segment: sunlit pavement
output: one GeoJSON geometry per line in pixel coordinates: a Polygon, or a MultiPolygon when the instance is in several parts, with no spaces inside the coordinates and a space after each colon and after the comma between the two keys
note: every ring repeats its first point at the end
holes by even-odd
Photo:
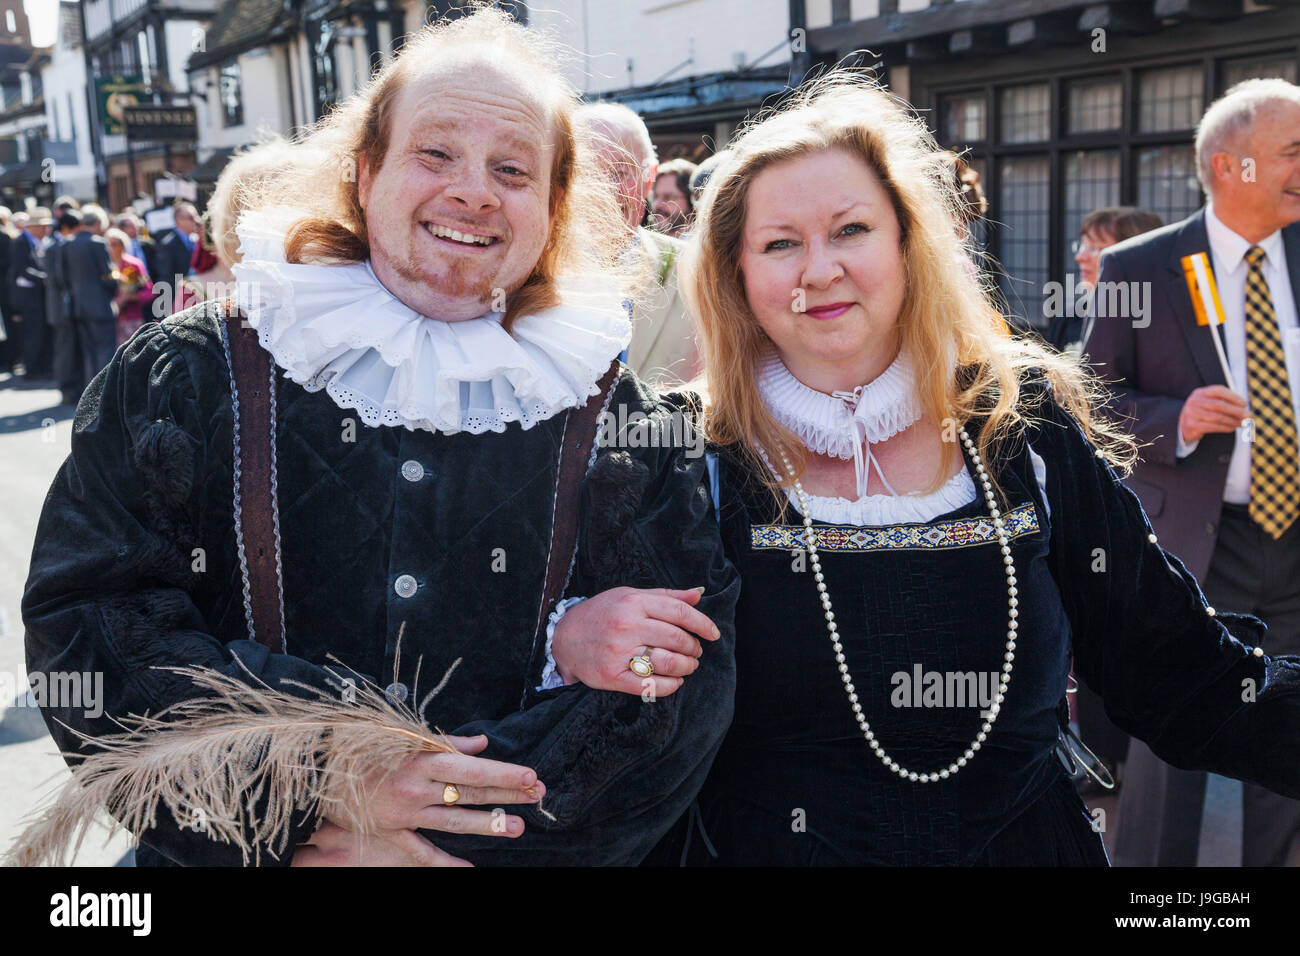
{"type": "MultiPolygon", "coordinates": [[[[21,829],[24,818],[40,805],[43,797],[68,779],[68,771],[36,707],[29,706],[20,604],[38,518],[49,485],[69,450],[73,407],[60,405],[60,392],[41,383],[28,384],[7,374],[0,374],[0,491],[4,501],[0,511],[0,853],[6,851],[21,829]]],[[[75,861],[78,865],[111,866],[121,861],[130,848],[127,834],[118,828],[106,846],[103,831],[92,831],[75,861]]]]}

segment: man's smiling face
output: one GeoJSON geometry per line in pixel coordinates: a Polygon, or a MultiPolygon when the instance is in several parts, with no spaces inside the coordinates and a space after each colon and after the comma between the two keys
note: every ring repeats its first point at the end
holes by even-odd
{"type": "Polygon", "coordinates": [[[424,315],[449,322],[475,318],[488,311],[496,288],[509,292],[521,286],[536,266],[548,237],[554,128],[543,106],[516,79],[484,63],[469,60],[410,81],[394,99],[387,155],[377,171],[363,160],[358,173],[359,198],[365,211],[372,265],[380,281],[404,303],[424,315]]]}
{"type": "Polygon", "coordinates": [[[1277,99],[1258,111],[1249,139],[1249,154],[1256,159],[1256,180],[1259,186],[1249,198],[1257,208],[1259,219],[1279,229],[1300,220],[1300,104],[1277,99]]]}

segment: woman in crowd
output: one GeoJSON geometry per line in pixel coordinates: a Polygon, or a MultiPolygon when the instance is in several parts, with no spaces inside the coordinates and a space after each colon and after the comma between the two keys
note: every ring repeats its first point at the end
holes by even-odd
{"type": "Polygon", "coordinates": [[[118,228],[111,228],[104,233],[111,260],[119,285],[114,301],[117,309],[116,343],[119,347],[142,325],[147,315],[147,310],[153,299],[153,289],[145,262],[127,252],[130,240],[126,233],[118,228]]]}
{"type": "MultiPolygon", "coordinates": [[[[1259,621],[1210,609],[1184,566],[1161,549],[1137,500],[1119,481],[1135,445],[1096,414],[1097,388],[1077,364],[1023,338],[1008,336],[979,276],[953,266],[960,249],[951,176],[922,121],[885,91],[849,77],[833,74],[742,135],[706,189],[685,284],[706,361],[707,396],[702,419],[717,450],[714,489],[728,555],[741,572],[735,719],[693,813],[652,859],[733,864],[1106,865],[1102,838],[1055,755],[1070,664],[1102,696],[1113,720],[1177,766],[1211,768],[1299,797],[1300,663],[1263,656],[1259,621]]],[[[556,640],[552,649],[561,678],[601,686],[618,667],[691,678],[695,656],[647,634],[597,645],[556,640]]]]}
{"type": "Polygon", "coordinates": [[[1163,220],[1155,213],[1135,207],[1114,207],[1095,210],[1083,218],[1078,238],[1073,244],[1073,255],[1079,270],[1076,289],[1089,293],[1078,306],[1053,317],[1047,339],[1060,350],[1077,356],[1082,353],[1092,326],[1091,294],[1098,282],[1101,253],[1112,245],[1163,226],[1163,220]]]}

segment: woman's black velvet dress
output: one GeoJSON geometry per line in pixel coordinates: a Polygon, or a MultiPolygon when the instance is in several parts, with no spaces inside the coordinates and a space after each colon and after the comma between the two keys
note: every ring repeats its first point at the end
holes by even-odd
{"type": "MultiPolygon", "coordinates": [[[[1054,751],[1072,655],[1077,672],[1104,697],[1111,718],[1174,765],[1236,775],[1300,797],[1300,661],[1253,656],[1264,626],[1254,618],[1212,612],[1182,564],[1159,547],[1139,503],[1092,448],[1079,427],[1049,396],[1024,437],[1047,464],[1046,502],[1021,439],[997,472],[1017,575],[1019,628],[1010,683],[1001,712],[981,749],[959,773],[935,783],[908,782],[888,770],[864,741],[841,681],[809,562],[799,555],[803,518],[791,507],[782,521],[776,501],[733,454],[722,453],[718,478],[724,543],[743,580],[737,615],[737,695],[734,721],[694,810],[658,848],[651,862],[738,865],[1107,865],[1101,827],[1074,791],[1054,751]]],[[[982,492],[976,501],[925,523],[882,528],[814,524],[825,578],[855,690],[873,732],[891,757],[917,773],[943,769],[963,754],[982,724],[980,699],[924,693],[927,672],[973,674],[974,686],[995,687],[1005,652],[1009,595],[1000,550],[982,492]]]]}

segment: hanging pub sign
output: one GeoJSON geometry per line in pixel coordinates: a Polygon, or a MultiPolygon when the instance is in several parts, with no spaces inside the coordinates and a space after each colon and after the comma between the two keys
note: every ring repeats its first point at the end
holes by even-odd
{"type": "Polygon", "coordinates": [[[145,87],[138,75],[110,75],[96,78],[95,83],[100,122],[104,133],[108,135],[119,135],[124,133],[123,112],[125,108],[138,104],[146,95],[145,87]]]}
{"type": "Polygon", "coordinates": [[[135,141],[148,140],[158,142],[195,142],[197,138],[197,120],[195,107],[190,106],[130,106],[123,109],[123,122],[129,139],[135,141]]]}

